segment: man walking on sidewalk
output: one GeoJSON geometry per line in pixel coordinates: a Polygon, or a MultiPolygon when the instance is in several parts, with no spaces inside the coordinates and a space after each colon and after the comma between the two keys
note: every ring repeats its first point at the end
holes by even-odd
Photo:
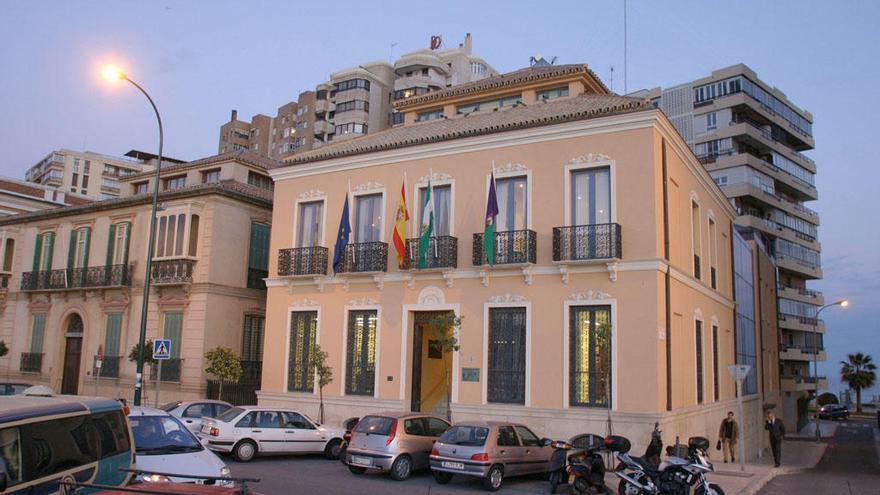
{"type": "Polygon", "coordinates": [[[735,462],[735,450],[738,437],[738,425],[734,418],[734,413],[731,411],[727,413],[727,417],[722,421],[719,430],[719,437],[723,453],[723,459],[726,464],[728,461],[728,454],[731,462],[735,462]]]}
{"type": "Polygon", "coordinates": [[[772,453],[773,453],[775,467],[780,467],[781,451],[781,443],[785,435],[785,428],[783,422],[775,416],[773,412],[769,410],[767,417],[767,421],[765,424],[765,429],[768,430],[772,453]]]}

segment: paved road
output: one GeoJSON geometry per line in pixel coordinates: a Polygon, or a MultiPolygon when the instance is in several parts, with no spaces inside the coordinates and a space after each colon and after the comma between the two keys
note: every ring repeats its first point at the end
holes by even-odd
{"type": "MultiPolygon", "coordinates": [[[[779,476],[766,485],[758,494],[765,495],[778,495],[799,493],[820,494],[857,494],[880,493],[880,454],[875,430],[876,420],[852,419],[841,424],[818,465],[813,469],[798,474],[779,476]]],[[[783,451],[783,465],[785,453],[783,451]]]]}

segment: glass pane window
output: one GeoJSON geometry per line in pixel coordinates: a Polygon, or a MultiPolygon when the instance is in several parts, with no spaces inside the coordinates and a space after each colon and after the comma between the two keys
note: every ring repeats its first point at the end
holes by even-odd
{"type": "Polygon", "coordinates": [[[112,264],[117,265],[125,264],[127,259],[128,243],[130,226],[131,224],[127,222],[116,224],[114,233],[113,248],[113,253],[112,264]]]}
{"type": "Polygon", "coordinates": [[[165,257],[180,256],[184,255],[183,249],[184,243],[186,218],[184,213],[164,216],[158,218],[157,227],[155,257],[165,257]]]}
{"type": "Polygon", "coordinates": [[[355,243],[378,242],[381,240],[382,221],[382,194],[366,195],[356,196],[356,208],[355,243]]]}
{"type": "Polygon", "coordinates": [[[315,346],[317,323],[317,312],[312,311],[308,312],[296,311],[291,313],[289,343],[288,372],[288,391],[312,392],[314,387],[314,373],[309,363],[315,346]]]}
{"type": "Polygon", "coordinates": [[[516,308],[490,308],[489,315],[488,367],[487,378],[487,401],[495,403],[525,403],[526,345],[526,307],[516,308]]]}
{"type": "Polygon", "coordinates": [[[75,231],[74,238],[75,243],[74,247],[73,268],[83,268],[86,266],[88,259],[88,249],[90,229],[88,228],[82,228],[75,231]]]}
{"type": "Polygon", "coordinates": [[[38,313],[33,315],[31,340],[30,353],[42,353],[46,314],[44,313],[38,313]]]}
{"type": "Polygon", "coordinates": [[[203,183],[216,183],[220,181],[220,169],[216,169],[203,172],[203,183]]]}
{"type": "Polygon", "coordinates": [[[108,313],[107,315],[105,339],[104,340],[104,354],[110,357],[119,356],[120,344],[120,337],[122,322],[122,313],[108,313]]]}
{"type": "MultiPolygon", "coordinates": [[[[451,235],[451,195],[452,189],[451,185],[432,186],[432,195],[434,203],[434,236],[447,236],[451,235]]],[[[419,204],[424,211],[425,205],[425,195],[428,188],[419,188],[419,204]]],[[[421,211],[417,218],[421,221],[422,216],[421,211]]]]}
{"type": "Polygon", "coordinates": [[[165,179],[165,190],[171,190],[180,189],[186,186],[186,176],[184,175],[165,179]]]}
{"type": "Polygon", "coordinates": [[[351,395],[373,395],[375,387],[375,372],[376,336],[378,320],[377,311],[372,310],[349,311],[347,335],[346,364],[345,393],[351,395]]]}
{"type": "Polygon", "coordinates": [[[610,167],[598,168],[574,171],[571,176],[571,204],[572,225],[594,225],[611,223],[611,198],[610,167]]]}
{"type": "Polygon", "coordinates": [[[182,342],[182,336],[183,312],[169,312],[164,314],[164,338],[171,341],[170,355],[172,359],[179,359],[182,342]]]}
{"type": "Polygon", "coordinates": [[[501,232],[505,231],[524,230],[528,228],[528,186],[526,177],[513,177],[509,178],[496,179],[496,192],[499,211],[497,231],[501,232]]]}
{"type": "Polygon", "coordinates": [[[695,327],[695,339],[696,361],[696,389],[697,403],[701,405],[704,401],[704,377],[703,354],[703,342],[702,321],[698,320],[697,319],[695,327]]]}
{"type": "Polygon", "coordinates": [[[606,407],[610,393],[611,357],[610,337],[611,333],[610,306],[582,306],[570,308],[569,345],[569,404],[573,406],[606,407]]]}
{"type": "Polygon", "coordinates": [[[297,247],[310,247],[319,246],[321,242],[324,201],[314,201],[316,202],[299,203],[299,220],[297,239],[297,247]]]}

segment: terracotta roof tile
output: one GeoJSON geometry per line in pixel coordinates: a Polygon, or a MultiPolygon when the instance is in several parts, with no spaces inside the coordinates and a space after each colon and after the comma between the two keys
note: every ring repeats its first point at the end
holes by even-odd
{"type": "MultiPolygon", "coordinates": [[[[163,165],[162,170],[163,175],[167,172],[172,172],[192,168],[196,168],[214,163],[220,163],[234,160],[260,168],[268,170],[282,166],[280,162],[257,154],[248,150],[237,150],[235,151],[215,155],[188,162],[178,163],[168,166],[163,165]]],[[[125,176],[127,182],[133,178],[140,178],[155,175],[155,170],[125,176]]]]}
{"type": "Polygon", "coordinates": [[[652,109],[645,99],[610,95],[583,94],[578,96],[560,98],[484,113],[476,112],[466,116],[458,116],[449,119],[445,118],[391,128],[372,134],[328,145],[321,148],[293,155],[285,161],[284,165],[293,165],[341,157],[450,140],[461,138],[593,118],[608,115],[634,112],[652,109]]]}

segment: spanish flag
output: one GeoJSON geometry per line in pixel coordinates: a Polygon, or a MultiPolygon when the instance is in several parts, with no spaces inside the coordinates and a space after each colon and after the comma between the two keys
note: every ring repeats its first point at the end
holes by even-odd
{"type": "Polygon", "coordinates": [[[404,177],[400,197],[396,214],[393,236],[393,242],[397,255],[398,264],[401,269],[405,268],[406,242],[407,223],[410,217],[407,210],[405,194],[406,188],[406,177],[404,177]]]}

